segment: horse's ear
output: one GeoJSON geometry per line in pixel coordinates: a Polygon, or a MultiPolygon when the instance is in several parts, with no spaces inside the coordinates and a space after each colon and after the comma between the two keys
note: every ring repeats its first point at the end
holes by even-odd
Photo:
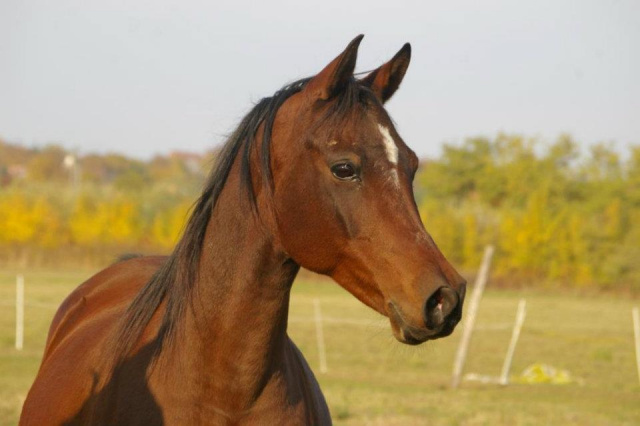
{"type": "Polygon", "coordinates": [[[404,77],[410,62],[411,54],[411,46],[407,42],[394,57],[389,61],[373,71],[359,82],[364,85],[369,87],[383,103],[390,99],[399,87],[404,77]]]}
{"type": "Polygon", "coordinates": [[[307,83],[305,90],[312,97],[316,99],[328,100],[340,92],[346,85],[348,81],[352,77],[355,67],[359,45],[364,35],[361,34],[352,40],[341,54],[339,55],[320,72],[307,83]]]}

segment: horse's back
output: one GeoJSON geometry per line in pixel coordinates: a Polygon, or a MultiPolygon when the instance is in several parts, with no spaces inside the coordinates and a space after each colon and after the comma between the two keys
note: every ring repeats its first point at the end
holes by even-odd
{"type": "Polygon", "coordinates": [[[54,317],[49,332],[42,362],[36,379],[30,390],[24,405],[20,424],[59,424],[74,416],[82,404],[92,393],[106,374],[108,350],[107,344],[122,316],[132,300],[144,285],[165,261],[166,257],[138,257],[112,265],[93,276],[74,290],[63,302],[54,317]]]}
{"type": "Polygon", "coordinates": [[[49,331],[43,359],[43,364],[60,342],[73,332],[76,327],[102,311],[126,308],[142,287],[165,261],[167,257],[156,256],[152,257],[139,257],[113,264],[90,278],[79,286],[64,300],[54,316],[49,331]]]}

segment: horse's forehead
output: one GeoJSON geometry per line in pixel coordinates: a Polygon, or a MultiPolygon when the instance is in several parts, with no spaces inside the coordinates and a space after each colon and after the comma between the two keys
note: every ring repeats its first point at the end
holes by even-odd
{"type": "Polygon", "coordinates": [[[360,148],[365,149],[372,148],[377,152],[382,152],[389,160],[392,164],[397,164],[398,160],[398,150],[400,146],[395,136],[396,132],[390,119],[386,119],[377,115],[369,115],[368,117],[364,117],[356,122],[347,125],[339,126],[325,141],[327,147],[336,149],[353,148],[360,148]]]}

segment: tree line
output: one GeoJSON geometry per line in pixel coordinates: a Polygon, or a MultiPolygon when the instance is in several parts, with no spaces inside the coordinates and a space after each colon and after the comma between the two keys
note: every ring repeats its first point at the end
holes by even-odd
{"type": "Polygon", "coordinates": [[[446,255],[469,270],[477,268],[484,244],[493,244],[497,249],[494,272],[504,283],[533,282],[545,285],[586,286],[640,290],[640,146],[632,146],[621,155],[607,143],[594,144],[582,155],[576,142],[570,136],[564,135],[545,145],[536,139],[510,135],[499,135],[494,139],[472,138],[459,145],[445,145],[441,157],[425,163],[418,179],[420,210],[425,224],[446,255]]]}
{"type": "MultiPolygon", "coordinates": [[[[425,225],[445,255],[462,270],[471,272],[478,268],[484,244],[493,244],[497,251],[494,264],[494,276],[506,285],[524,283],[578,287],[640,289],[640,146],[631,146],[626,152],[618,152],[607,144],[595,144],[584,153],[570,136],[563,135],[551,143],[515,135],[500,134],[493,138],[470,138],[459,144],[445,144],[439,157],[423,161],[414,185],[418,206],[425,225]]],[[[114,154],[75,156],[56,145],[38,149],[29,149],[0,140],[0,262],[7,264],[45,264],[61,257],[72,263],[76,260],[102,262],[128,251],[151,253],[170,251],[177,239],[215,154],[211,152],[201,155],[174,153],[144,161],[114,154]]]]}

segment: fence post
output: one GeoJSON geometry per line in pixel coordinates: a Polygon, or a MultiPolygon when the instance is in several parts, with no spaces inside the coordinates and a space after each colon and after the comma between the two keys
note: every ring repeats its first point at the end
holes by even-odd
{"type": "Polygon", "coordinates": [[[526,302],[524,298],[519,301],[516,318],[513,329],[511,338],[501,373],[500,380],[500,385],[507,385],[509,381],[509,372],[511,367],[512,361],[521,330],[524,321],[526,316],[526,302]]]}
{"type": "Polygon", "coordinates": [[[15,348],[18,350],[22,350],[24,341],[24,278],[22,274],[18,274],[16,278],[16,318],[15,341],[15,348]]]}
{"type": "Polygon", "coordinates": [[[313,302],[314,304],[315,321],[316,327],[317,343],[319,356],[320,372],[326,374],[327,370],[326,351],[323,331],[322,316],[321,311],[320,302],[318,298],[314,298],[313,302]]]}
{"type": "Polygon", "coordinates": [[[636,356],[636,360],[639,380],[640,380],[640,308],[635,306],[632,310],[632,314],[634,329],[634,335],[636,356]]]}
{"type": "Polygon", "coordinates": [[[467,309],[462,335],[454,363],[452,382],[452,386],[455,390],[460,384],[462,372],[468,349],[468,347],[473,329],[479,303],[488,277],[490,266],[494,251],[494,247],[490,245],[485,247],[482,263],[477,277],[472,296],[467,309]]]}

